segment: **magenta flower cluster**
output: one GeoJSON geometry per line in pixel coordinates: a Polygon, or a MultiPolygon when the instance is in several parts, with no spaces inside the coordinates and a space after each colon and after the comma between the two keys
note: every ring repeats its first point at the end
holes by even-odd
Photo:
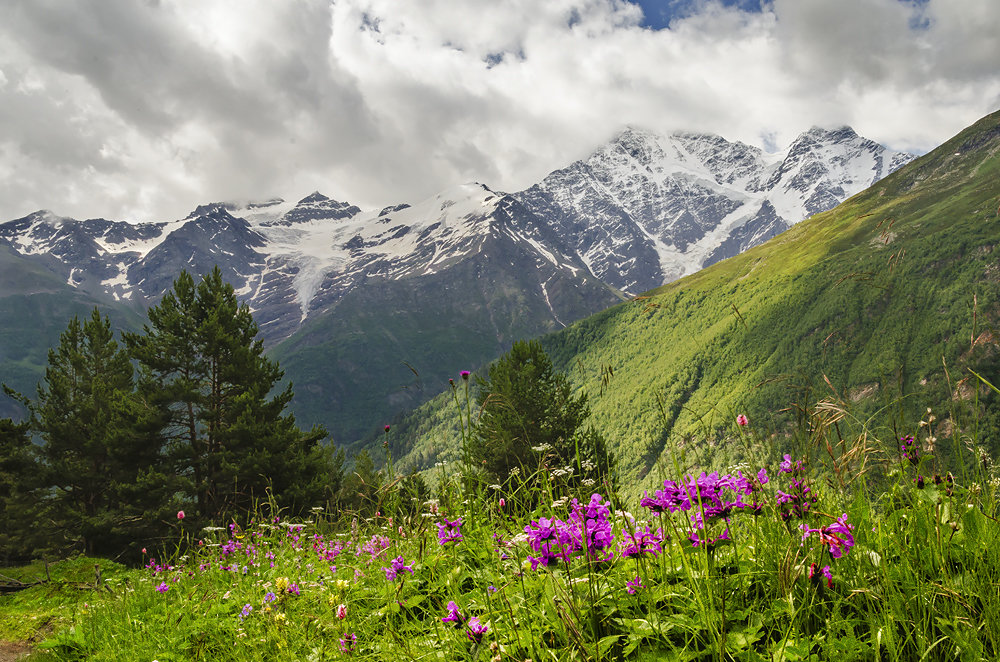
{"type": "Polygon", "coordinates": [[[458,607],[454,601],[449,601],[447,608],[448,612],[446,616],[441,619],[443,623],[451,623],[455,628],[459,627],[466,626],[466,635],[469,640],[477,644],[481,642],[483,637],[489,630],[489,626],[480,622],[479,616],[475,616],[468,619],[459,611],[458,607]]]}
{"type": "Polygon", "coordinates": [[[456,627],[461,627],[465,622],[465,617],[460,612],[455,602],[450,600],[447,606],[448,614],[442,618],[442,623],[452,623],[456,627]]]}
{"type": "Polygon", "coordinates": [[[779,466],[779,471],[783,473],[792,473],[799,474],[804,473],[804,460],[799,460],[793,463],[790,454],[784,454],[783,460],[779,466]]]}
{"type": "Polygon", "coordinates": [[[637,526],[631,531],[627,529],[623,530],[619,550],[620,558],[635,558],[648,555],[655,557],[662,551],[662,544],[665,539],[661,528],[654,533],[649,524],[641,528],[637,526]]]}
{"type": "Polygon", "coordinates": [[[604,562],[614,558],[614,552],[610,549],[615,539],[610,518],[610,509],[601,496],[595,493],[587,504],[580,504],[575,498],[571,504],[571,512],[568,520],[540,518],[532,522],[524,528],[530,548],[539,556],[527,556],[534,571],[540,566],[550,566],[562,561],[568,564],[572,558],[587,558],[593,561],[604,562]]]}
{"type": "Polygon", "coordinates": [[[919,461],[919,448],[912,435],[908,435],[908,436],[900,438],[900,448],[903,458],[913,464],[917,464],[919,461]]]}
{"type": "Polygon", "coordinates": [[[462,518],[460,517],[453,521],[443,518],[443,522],[438,523],[438,538],[440,546],[452,542],[456,543],[464,539],[461,532],[462,518]]]}
{"type": "Polygon", "coordinates": [[[801,476],[805,473],[804,460],[799,460],[793,463],[790,454],[785,454],[783,461],[779,467],[779,472],[791,474],[791,478],[786,491],[776,490],[776,500],[780,516],[784,522],[794,518],[799,519],[803,518],[809,513],[811,506],[817,502],[818,498],[801,476]]]}
{"type": "Polygon", "coordinates": [[[753,479],[740,473],[720,475],[717,471],[707,475],[704,471],[696,478],[690,475],[679,481],[665,480],[663,489],[656,491],[651,498],[647,493],[639,504],[655,513],[672,512],[688,512],[694,530],[689,537],[693,545],[711,544],[728,539],[728,529],[716,537],[704,537],[697,532],[704,529],[711,520],[728,520],[734,511],[749,509],[756,514],[762,508],[755,496],[761,486],[770,482],[766,471],[762,468],[753,479]]]}
{"type": "Polygon", "coordinates": [[[357,637],[355,633],[345,634],[345,637],[339,639],[339,645],[341,653],[348,655],[352,654],[355,652],[357,637]]]}
{"type": "Polygon", "coordinates": [[[382,567],[388,581],[394,581],[400,573],[407,572],[413,574],[413,570],[412,565],[406,565],[403,556],[399,556],[391,560],[391,567],[382,567]]]}
{"type": "Polygon", "coordinates": [[[484,635],[489,629],[488,625],[480,623],[479,617],[473,617],[469,619],[467,626],[466,636],[475,643],[480,643],[484,635]]]}
{"type": "Polygon", "coordinates": [[[833,580],[831,566],[829,565],[825,565],[820,569],[817,563],[811,563],[808,572],[808,578],[817,583],[821,577],[825,577],[827,581],[827,587],[833,589],[833,580]]]}
{"type": "Polygon", "coordinates": [[[634,580],[630,580],[626,582],[626,589],[629,594],[635,594],[639,589],[646,588],[646,586],[642,584],[641,577],[637,575],[634,580]]]}
{"type": "Polygon", "coordinates": [[[810,528],[805,524],[800,525],[799,529],[803,532],[802,539],[803,543],[813,534],[817,534],[821,544],[829,548],[829,553],[833,559],[838,559],[849,552],[854,545],[853,526],[847,523],[847,514],[843,513],[833,524],[818,529],[810,528]]]}

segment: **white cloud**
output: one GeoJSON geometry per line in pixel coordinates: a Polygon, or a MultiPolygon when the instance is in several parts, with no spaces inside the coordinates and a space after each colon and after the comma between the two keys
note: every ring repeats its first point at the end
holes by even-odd
{"type": "Polygon", "coordinates": [[[45,207],[65,215],[168,219],[182,216],[198,204],[215,199],[305,195],[314,190],[367,207],[426,197],[457,182],[478,180],[503,190],[516,190],[585,155],[627,123],[665,131],[680,128],[718,132],[731,139],[782,145],[813,124],[852,124],[860,133],[898,148],[927,150],[1000,104],[1000,46],[992,28],[1000,23],[1000,4],[992,0],[931,0],[925,4],[888,0],[774,0],[763,14],[750,14],[702,0],[693,14],[658,32],[642,28],[639,8],[622,0],[425,0],[415,3],[386,0],[223,0],[175,1],[88,0],[69,5],[51,0],[17,4],[0,30],[0,220],[45,207]]]}

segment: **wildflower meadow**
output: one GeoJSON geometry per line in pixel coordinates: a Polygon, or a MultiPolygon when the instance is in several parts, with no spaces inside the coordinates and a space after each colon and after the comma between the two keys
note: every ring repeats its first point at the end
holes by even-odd
{"type": "MultiPolygon", "coordinates": [[[[662,468],[654,489],[637,492],[607,483],[571,493],[561,487],[542,453],[538,470],[523,483],[546,497],[540,504],[471,479],[468,466],[438,467],[434,497],[404,509],[398,497],[399,476],[388,476],[370,518],[315,508],[307,518],[285,519],[275,503],[263,502],[246,519],[193,530],[177,512],[177,541],[163,550],[142,550],[137,569],[110,565],[100,587],[62,591],[44,585],[9,598],[4,609],[60,603],[53,631],[36,646],[36,656],[65,660],[438,659],[492,660],[987,660],[1000,653],[1000,557],[995,483],[988,462],[969,463],[960,475],[943,471],[913,435],[867,445],[867,457],[845,470],[847,453],[825,452],[826,441],[775,462],[711,472],[662,468]]],[[[742,415],[733,421],[733,436],[754,447],[754,426],[742,415]]]]}

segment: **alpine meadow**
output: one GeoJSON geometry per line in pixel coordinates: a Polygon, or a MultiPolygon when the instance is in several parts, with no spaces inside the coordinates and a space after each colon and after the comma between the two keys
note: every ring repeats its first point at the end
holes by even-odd
{"type": "MultiPolygon", "coordinates": [[[[141,323],[127,306],[80,313],[89,298],[51,298],[69,326],[51,342],[47,370],[36,393],[14,393],[27,417],[0,421],[0,614],[0,656],[69,660],[623,660],[813,661],[826,660],[987,660],[1000,658],[1000,351],[1000,110],[837,205],[748,250],[541,336],[463,339],[493,363],[445,365],[453,356],[432,342],[440,394],[352,443],[324,443],[326,429],[301,430],[291,412],[295,394],[276,359],[267,357],[253,314],[218,267],[200,275],[181,272],[141,323]]],[[[500,245],[515,271],[495,271],[513,330],[557,329],[558,312],[620,301],[619,290],[576,275],[584,261],[548,266],[532,323],[517,322],[518,289],[533,265],[513,238],[500,245]],[[549,279],[570,299],[563,307],[549,300],[549,279]]],[[[514,201],[495,202],[488,189],[474,192],[529,229],[536,244],[550,235],[514,201]]],[[[325,372],[317,351],[293,355],[314,380],[325,372]]],[[[469,308],[488,300],[468,267],[469,308]]],[[[47,273],[24,267],[9,272],[48,288],[47,273]]],[[[345,309],[363,315],[364,293],[345,297],[345,309]]],[[[383,394],[376,371],[356,391],[383,394]]],[[[319,341],[330,316],[304,326],[319,341]]],[[[23,259],[0,246],[0,269],[23,259]]],[[[404,283],[390,287],[401,306],[411,291],[404,283]]],[[[476,333],[499,329],[457,317],[476,333]]],[[[301,324],[307,310],[290,305],[289,319],[301,324]]],[[[364,339],[329,351],[362,351],[364,339]]],[[[275,344],[278,360],[294,348],[275,344]]]]}

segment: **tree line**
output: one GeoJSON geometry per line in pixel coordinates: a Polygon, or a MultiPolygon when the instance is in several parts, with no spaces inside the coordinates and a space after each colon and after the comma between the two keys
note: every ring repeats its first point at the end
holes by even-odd
{"type": "Polygon", "coordinates": [[[284,372],[265,356],[251,312],[216,268],[198,283],[185,271],[149,314],[141,332],[124,333],[118,343],[108,318],[95,309],[88,319],[73,318],[48,357],[48,364],[34,400],[4,388],[28,408],[26,421],[0,420],[0,562],[24,560],[40,552],[80,551],[89,554],[119,556],[177,537],[179,528],[195,534],[201,527],[249,511],[264,500],[292,515],[337,498],[343,479],[343,453],[321,443],[328,433],[319,426],[303,432],[285,410],[293,396],[292,385],[278,388],[284,372]]]}

